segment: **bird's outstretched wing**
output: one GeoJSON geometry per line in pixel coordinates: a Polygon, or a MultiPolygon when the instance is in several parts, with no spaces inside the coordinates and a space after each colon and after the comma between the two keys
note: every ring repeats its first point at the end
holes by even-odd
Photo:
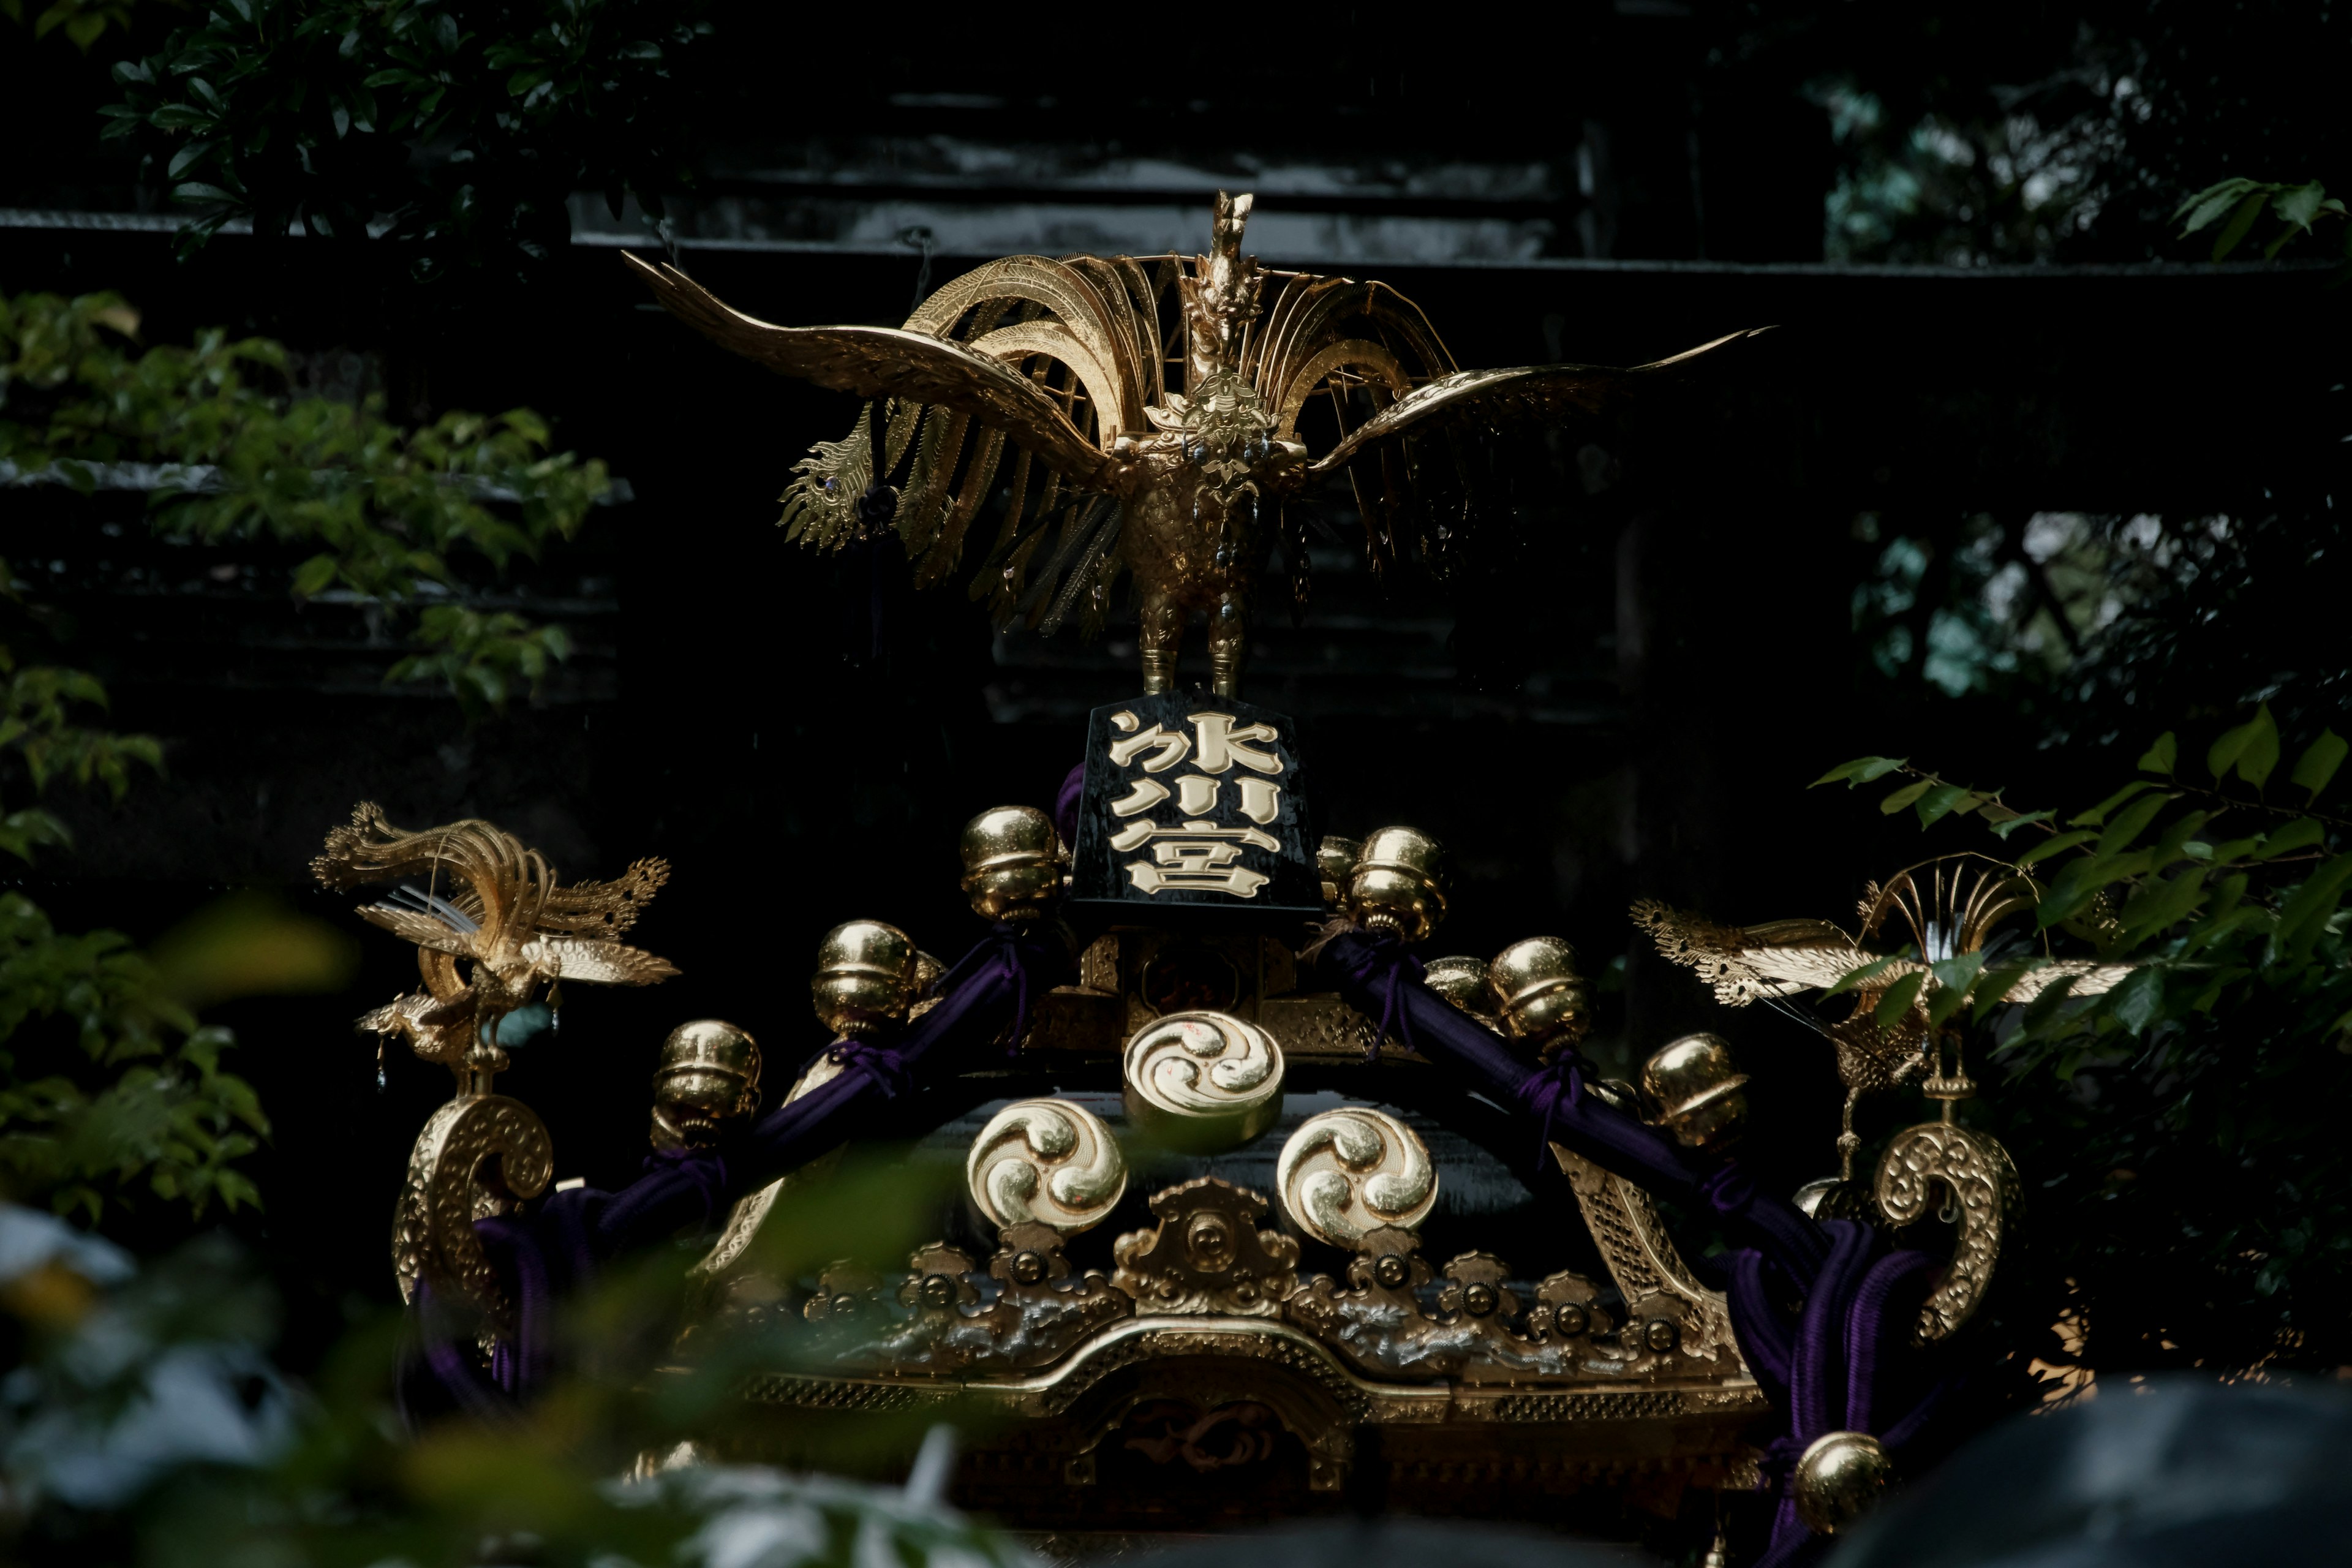
{"type": "MultiPolygon", "coordinates": [[[[1747,927],[1725,927],[1696,914],[1675,910],[1650,900],[1633,905],[1633,921],[1648,931],[1664,957],[1696,971],[1726,1005],[1737,1005],[1830,987],[1877,959],[1836,925],[1816,920],[1787,920],[1747,927]]],[[[1898,958],[1873,976],[1872,988],[1880,991],[1906,973],[1925,967],[1915,961],[1898,958]]]]}
{"type": "Polygon", "coordinates": [[[542,973],[559,974],[562,979],[610,984],[646,985],[675,975],[679,972],[671,963],[649,952],[615,942],[549,937],[537,939],[522,945],[521,957],[542,973]]]}
{"type": "Polygon", "coordinates": [[[625,251],[624,258],[669,311],[719,345],[782,374],[860,396],[941,409],[976,420],[1084,489],[1109,489],[1118,466],[1077,430],[1056,400],[1011,363],[1042,347],[1028,341],[1055,329],[1034,324],[1020,341],[999,343],[1005,358],[919,331],[864,326],[782,327],[733,310],[674,267],[655,267],[625,251]]]}
{"type": "Polygon", "coordinates": [[[1717,361],[1728,347],[1753,340],[1771,329],[1760,328],[1731,333],[1663,361],[1627,369],[1563,364],[1462,371],[1421,384],[1349,434],[1309,467],[1312,473],[1338,470],[1372,449],[1410,434],[1431,434],[1444,426],[1473,420],[1488,426],[1505,421],[1555,421],[1575,415],[1598,416],[1632,402],[1643,392],[1706,360],[1717,361]]]}

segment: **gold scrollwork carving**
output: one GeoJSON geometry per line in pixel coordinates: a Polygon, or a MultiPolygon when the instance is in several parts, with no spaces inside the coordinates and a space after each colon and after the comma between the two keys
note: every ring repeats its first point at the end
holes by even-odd
{"type": "Polygon", "coordinates": [[[1921,1344],[1948,1337],[1967,1321],[1980,1303],[1999,1258],[2006,1217],[2016,1200],[2018,1178],[2009,1153],[1997,1141],[1950,1121],[1917,1124],[1896,1134],[1882,1158],[1874,1185],[1875,1202],[1891,1225],[1910,1225],[1928,1213],[1934,1188],[1940,1185],[1952,1194],[1958,1216],[1958,1235],[1952,1259],[1937,1280],[1920,1311],[1914,1337],[1921,1344]]]}
{"type": "Polygon", "coordinates": [[[967,1160],[967,1184],[973,1204],[998,1228],[1038,1223],[1066,1236],[1084,1231],[1106,1218],[1126,1191],[1128,1173],[1125,1160],[1107,1124],[1084,1108],[1062,1099],[1015,1101],[996,1113],[974,1140],[967,1160]]]}
{"type": "Polygon", "coordinates": [[[1112,1252],[1118,1267],[1111,1282],[1150,1313],[1216,1313],[1259,1317],[1277,1317],[1282,1300],[1297,1288],[1297,1242],[1276,1231],[1257,1227],[1268,1205],[1264,1196],[1213,1177],[1201,1177],[1154,1194],[1150,1205],[1160,1223],[1151,1230],[1132,1232],[1117,1238],[1112,1252]]]}
{"type": "Polygon", "coordinates": [[[503,1328],[511,1328],[515,1306],[488,1261],[474,1229],[475,1220],[506,1213],[545,1189],[551,1175],[551,1142],[540,1118],[521,1102],[494,1093],[461,1096],[436,1110],[415,1145],[396,1206],[392,1255],[404,1300],[414,1300],[420,1279],[438,1295],[471,1302],[503,1328]]]}
{"type": "Polygon", "coordinates": [[[1383,1226],[1409,1232],[1418,1227],[1434,1205],[1439,1181],[1425,1142],[1399,1119],[1370,1108],[1349,1107],[1316,1115],[1302,1124],[1285,1145],[1276,1163],[1276,1187],[1286,1213],[1297,1226],[1329,1246],[1352,1248],[1362,1243],[1368,1232],[1383,1226]]]}

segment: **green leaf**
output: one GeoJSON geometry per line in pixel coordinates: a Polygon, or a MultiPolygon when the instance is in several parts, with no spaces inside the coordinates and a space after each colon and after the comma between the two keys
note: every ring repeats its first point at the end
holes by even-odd
{"type": "Polygon", "coordinates": [[[1924,828],[1956,810],[1963,814],[1981,804],[1983,798],[1964,786],[1944,783],[1931,788],[1916,801],[1916,810],[1924,828]]]}
{"type": "Polygon", "coordinates": [[[2311,231],[2313,222],[2323,211],[2326,196],[2325,186],[2315,181],[2302,185],[2287,187],[2277,194],[2273,200],[2273,211],[2279,219],[2305,232],[2311,231]]]}
{"type": "Polygon", "coordinates": [[[339,574],[340,563],[334,554],[323,553],[308,559],[295,571],[292,590],[297,597],[306,599],[314,597],[333,583],[339,574]]]}
{"type": "MultiPolygon", "coordinates": [[[[2051,821],[2054,816],[2054,812],[2046,809],[2024,814],[2018,814],[1990,822],[1991,830],[2005,840],[2017,829],[2029,825],[2051,821]]],[[[1991,816],[1989,807],[1985,816],[1991,816]]]]}
{"type": "Polygon", "coordinates": [[[2346,879],[2352,877],[2352,855],[2336,857],[2316,870],[2287,900],[2281,909],[2272,942],[2275,952],[2300,958],[2335,913],[2346,879]]]}
{"type": "Polygon", "coordinates": [[[2174,214],[2175,220],[2185,220],[2181,238],[2209,226],[2250,192],[2258,188],[2256,182],[2240,176],[2215,184],[2187,197],[2174,214]]]}
{"type": "Polygon", "coordinates": [[[1824,996],[1832,996],[1863,987],[1890,966],[1900,961],[1895,954],[1877,958],[1850,972],[1823,991],[1824,996]]]}
{"type": "Polygon", "coordinates": [[[2159,794],[2147,795],[2126,807],[2108,824],[2095,847],[2094,854],[2103,857],[2116,856],[2129,848],[2173,797],[2159,794]]]}
{"type": "Polygon", "coordinates": [[[1983,952],[1976,951],[1937,962],[1930,966],[1938,988],[1929,1005],[1930,1023],[1940,1026],[1965,1005],[1985,961],[1983,952]]]}
{"type": "Polygon", "coordinates": [[[2167,730],[2137,761],[2137,766],[2143,770],[2168,776],[2174,775],[2178,754],[2177,734],[2167,730]]]}
{"type": "Polygon", "coordinates": [[[2126,902],[2119,920],[2126,934],[2152,934],[2167,929],[2189,914],[2204,896],[2205,868],[2192,868],[2171,879],[2152,880],[2137,888],[2126,902]]]}
{"type": "MultiPolygon", "coordinates": [[[[1807,787],[1817,787],[1832,782],[1850,781],[1850,787],[1862,783],[1871,782],[1900,767],[1906,759],[1892,759],[1874,756],[1858,759],[1843,763],[1825,773],[1807,787]]],[[[543,444],[545,437],[542,434],[538,439],[543,444]]]]}
{"type": "Polygon", "coordinates": [[[2146,791],[2158,787],[2149,781],[2137,781],[2126,785],[2096,805],[2072,817],[2069,825],[2074,826],[2095,826],[2104,822],[2107,815],[2126,801],[2146,791]]]}
{"type": "Polygon", "coordinates": [[[2244,198],[2215,239],[2210,258],[2217,263],[2224,259],[2243,239],[2257,219],[2263,207],[2270,199],[2268,190],[2258,190],[2244,198]]]}
{"type": "Polygon", "coordinates": [[[1899,978],[1881,998],[1874,1012],[1874,1018],[1880,1029],[1891,1028],[1896,1025],[1916,1001],[1928,976],[1925,971],[1914,971],[1899,978]]]}
{"type": "Polygon", "coordinates": [[[2336,735],[2332,730],[2323,730],[2320,737],[2305,749],[2294,766],[2290,782],[2307,790],[2310,798],[2315,800],[2333,778],[2352,748],[2352,743],[2336,735]]]}
{"type": "Polygon", "coordinates": [[[2158,1016],[2163,999],[2163,971],[2154,967],[2143,967],[2135,971],[2110,993],[2105,1000],[2108,1013],[2131,1035],[2138,1037],[2158,1016]]]}
{"type": "Polygon", "coordinates": [[[2254,858],[2269,859],[2322,843],[2326,837],[2325,826],[2315,819],[2305,817],[2296,819],[2264,837],[2254,858]]]}
{"type": "Polygon", "coordinates": [[[1899,812],[1924,795],[1935,784],[1933,780],[1923,780],[1896,790],[1883,799],[1880,804],[1882,813],[1890,816],[1899,812]]]}
{"type": "Polygon", "coordinates": [[[2029,866],[2074,847],[2093,838],[2095,835],[2091,829],[2081,829],[2060,834],[2035,846],[2019,858],[2018,865],[2021,867],[2029,866]]]}
{"type": "Polygon", "coordinates": [[[2275,725],[2263,703],[2252,720],[2223,732],[2209,750],[2208,765],[2217,782],[2234,767],[2242,778],[2259,790],[2278,760],[2279,742],[2275,725]]]}

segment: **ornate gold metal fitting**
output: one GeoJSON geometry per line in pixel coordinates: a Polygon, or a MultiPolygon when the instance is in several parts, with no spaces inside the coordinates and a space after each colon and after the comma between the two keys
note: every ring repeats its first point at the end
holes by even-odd
{"type": "Polygon", "coordinates": [[[905,1020],[917,988],[919,956],[911,939],[902,930],[880,921],[861,920],[836,926],[822,939],[811,990],[816,1016],[824,1026],[841,1037],[869,1038],[905,1020]]]}
{"type": "Polygon", "coordinates": [[[1489,988],[1503,1033],[1536,1046],[1544,1060],[1582,1040],[1590,1026],[1588,993],[1572,945],[1557,937],[1533,937],[1507,946],[1488,966],[1489,988]]]}
{"type": "Polygon", "coordinates": [[[1152,1230],[1130,1232],[1116,1239],[1112,1252],[1118,1268],[1111,1283],[1134,1299],[1144,1312],[1274,1317],[1297,1286],[1297,1241],[1276,1231],[1258,1227],[1267,1204],[1260,1194],[1213,1177],[1202,1177],[1154,1194],[1150,1206],[1160,1222],[1152,1230]]]}
{"type": "Polygon", "coordinates": [[[1337,906],[1349,881],[1361,845],[1360,839],[1327,835],[1318,845],[1316,858],[1323,886],[1324,901],[1327,905],[1337,906]]]}
{"type": "Polygon", "coordinates": [[[1447,910],[1443,848],[1438,840],[1412,827],[1380,828],[1364,840],[1349,872],[1346,886],[1347,910],[1359,923],[1370,930],[1392,931],[1409,944],[1424,939],[1443,919],[1447,910]]]}
{"type": "MultiPolygon", "coordinates": [[[[1084,1108],[1062,1099],[1015,1101],[993,1116],[972,1143],[967,1161],[967,1184],[973,1204],[992,1225],[1001,1229],[1041,1225],[1064,1237],[1082,1232],[1107,1217],[1126,1190],[1128,1173],[1125,1160],[1107,1124],[1084,1108]]],[[[1016,1283],[1035,1283],[1045,1276],[1022,1279],[1026,1268],[1016,1255],[1010,1267],[1016,1283]]]]}
{"type": "Polygon", "coordinates": [[[1872,1220],[1875,1218],[1869,1193],[1857,1183],[1835,1177],[1824,1177],[1803,1184],[1792,1194],[1791,1202],[1801,1212],[1816,1220],[1844,1219],[1872,1220]]]}
{"type": "Polygon", "coordinates": [[[1837,1535],[1851,1527],[1877,1500],[1894,1478],[1894,1463],[1878,1439],[1858,1431],[1831,1432],[1811,1444],[1799,1459],[1792,1479],[1791,1494],[1800,1518],[1816,1534],[1837,1535]]]}
{"type": "Polygon", "coordinates": [[[656,1148],[706,1147],[716,1141],[720,1121],[751,1113],[759,1104],[761,1061],[759,1047],[747,1032],[723,1020],[703,1019],[678,1025],[664,1040],[653,1082],[656,1099],[650,1139],[656,1148]]]}
{"type": "Polygon", "coordinates": [[[1326,1244],[1344,1248],[1358,1248],[1369,1232],[1383,1228],[1411,1233],[1433,1208],[1438,1184],[1436,1168],[1420,1136],[1394,1116],[1365,1107],[1349,1107],[1318,1114],[1303,1123],[1286,1144],[1276,1162],[1276,1187],[1285,1209],[1296,1226],[1326,1244]]]}
{"type": "Polygon", "coordinates": [[[989,920],[1017,924],[1035,921],[1046,911],[1062,892],[1064,873],[1059,840],[1052,822],[1044,812],[1026,806],[998,806],[982,813],[967,823],[961,836],[962,887],[975,912],[989,920]]]}
{"type": "Polygon", "coordinates": [[[1953,1256],[1921,1308],[1913,1340],[1922,1344],[1948,1337],[1966,1322],[1980,1304],[1998,1260],[2009,1214],[2017,1201],[2018,1177],[2010,1154],[1995,1139],[1956,1123],[1941,1121],[1916,1125],[1895,1134],[1881,1160],[1872,1194],[1889,1225],[1901,1227],[1925,1217],[1938,1188],[1948,1196],[1948,1214],[1958,1224],[1953,1256]]]}
{"type": "Polygon", "coordinates": [[[1425,981],[1429,987],[1458,1009],[1492,1025],[1497,1018],[1496,1005],[1488,984],[1488,963],[1469,956],[1449,956],[1430,961],[1425,967],[1425,981]]]}
{"type": "Polygon", "coordinates": [[[1655,1052],[1643,1066],[1642,1086],[1644,1098],[1656,1108],[1656,1121],[1674,1132],[1678,1142],[1690,1148],[1727,1143],[1742,1129],[1748,1112],[1743,1089],[1748,1076],[1738,1071],[1727,1042],[1714,1034],[1699,1033],[1680,1037],[1655,1052]]]}
{"type": "Polygon", "coordinates": [[[1270,1035],[1250,1023],[1223,1013],[1195,1011],[1169,1014],[1130,1037],[1124,1053],[1124,1100],[1129,1121],[1139,1135],[1162,1147],[1194,1153],[1213,1153],[1243,1145],[1261,1134],[1280,1117],[1285,1064],[1282,1052],[1270,1035]]]}

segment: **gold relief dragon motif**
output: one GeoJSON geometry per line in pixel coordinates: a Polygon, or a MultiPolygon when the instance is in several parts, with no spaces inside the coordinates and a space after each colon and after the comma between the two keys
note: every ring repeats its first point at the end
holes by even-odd
{"type": "Polygon", "coordinates": [[[1372,563],[1382,569],[1412,555],[1435,563],[1475,522],[1462,443],[1502,424],[1612,416],[1746,331],[1632,371],[1565,364],[1461,371],[1420,308],[1382,283],[1264,268],[1241,248],[1254,198],[1218,194],[1206,256],[1008,258],[975,268],[931,294],[900,327],[779,327],[728,308],[677,268],[624,257],[667,309],[718,343],[781,373],[871,400],[846,439],[821,443],[796,467],[781,521],[793,538],[830,550],[869,536],[858,502],[882,479],[902,474],[891,516],[920,585],[947,577],[1009,459],[1003,523],[970,585],[1002,626],[1100,628],[1120,575],[1135,578],[1144,690],[1170,691],[1187,618],[1206,616],[1213,690],[1237,695],[1255,578],[1272,535],[1281,534],[1297,602],[1306,598],[1303,541],[1283,510],[1313,481],[1345,471],[1353,487],[1372,563]],[[1328,407],[1313,452],[1301,423],[1319,397],[1328,407]]]}

